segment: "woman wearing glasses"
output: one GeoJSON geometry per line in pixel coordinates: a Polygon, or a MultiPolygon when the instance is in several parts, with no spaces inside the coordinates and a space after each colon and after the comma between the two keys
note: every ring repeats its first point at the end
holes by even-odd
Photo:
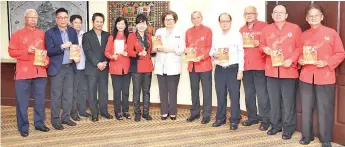
{"type": "Polygon", "coordinates": [[[175,25],[178,19],[178,17],[176,13],[172,11],[167,11],[162,14],[161,19],[165,27],[157,30],[155,35],[155,39],[161,41],[162,45],[158,47],[154,46],[153,51],[157,53],[155,60],[155,67],[154,72],[157,76],[159,88],[159,92],[161,104],[161,119],[166,120],[170,114],[171,120],[176,120],[176,116],[177,110],[176,106],[177,104],[177,91],[180,77],[181,69],[181,55],[184,51],[185,46],[184,33],[176,28],[175,25]]]}

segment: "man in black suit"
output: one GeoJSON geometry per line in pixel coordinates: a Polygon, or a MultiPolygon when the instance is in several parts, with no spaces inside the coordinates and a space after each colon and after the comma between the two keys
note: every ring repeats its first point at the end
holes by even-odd
{"type": "Polygon", "coordinates": [[[98,115],[100,109],[101,116],[111,120],[114,117],[107,112],[108,92],[108,65],[109,60],[105,57],[104,52],[108,39],[109,33],[102,30],[104,22],[104,15],[101,13],[94,13],[92,17],[93,25],[93,29],[85,33],[84,32],[82,43],[83,48],[86,58],[86,62],[85,73],[87,76],[89,92],[90,102],[90,106],[92,114],[92,121],[98,121],[98,115]],[[97,91],[98,90],[99,101],[97,104],[97,91]]]}
{"type": "Polygon", "coordinates": [[[70,112],[72,107],[73,91],[73,86],[74,76],[76,68],[74,61],[69,58],[70,51],[70,47],[74,44],[78,45],[78,39],[76,31],[72,28],[68,26],[68,11],[63,8],[59,8],[56,12],[56,26],[48,30],[45,34],[45,43],[47,51],[47,54],[50,58],[50,63],[48,67],[48,74],[50,78],[51,82],[51,121],[52,125],[55,129],[60,130],[65,128],[60,124],[66,124],[70,126],[74,126],[77,124],[70,119],[70,112]],[[61,103],[63,110],[60,121],[60,113],[61,103]]]}

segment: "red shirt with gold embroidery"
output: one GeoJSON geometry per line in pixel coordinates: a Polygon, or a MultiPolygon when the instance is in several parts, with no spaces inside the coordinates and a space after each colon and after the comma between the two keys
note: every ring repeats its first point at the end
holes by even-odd
{"type": "Polygon", "coordinates": [[[212,33],[211,29],[203,25],[199,25],[201,26],[195,26],[187,30],[185,40],[186,38],[186,47],[188,48],[192,48],[196,49],[196,53],[198,57],[199,56],[204,55],[204,58],[198,62],[189,62],[188,67],[188,72],[192,72],[193,65],[195,69],[195,72],[204,72],[211,71],[212,69],[212,61],[210,56],[209,55],[212,45],[212,33]]]}
{"type": "MultiPolygon", "coordinates": [[[[244,48],[244,69],[245,71],[250,70],[264,70],[265,68],[265,64],[266,58],[264,53],[260,52],[259,47],[258,45],[257,47],[251,48],[244,48]]],[[[268,25],[266,24],[268,23],[255,20],[253,27],[250,29],[247,24],[241,27],[240,31],[242,35],[247,34],[252,35],[255,40],[259,41],[260,39],[261,30],[268,25]]]]}
{"type": "Polygon", "coordinates": [[[316,50],[317,56],[317,60],[325,61],[329,64],[326,66],[321,68],[315,67],[317,66],[311,64],[307,64],[303,66],[300,74],[300,80],[307,83],[313,84],[313,77],[314,79],[314,84],[320,85],[333,84],[336,82],[335,68],[344,60],[345,56],[344,48],[341,40],[338,33],[334,30],[325,26],[321,26],[315,29],[313,28],[308,29],[303,33],[300,38],[301,48],[301,53],[299,58],[303,60],[303,46],[312,46],[316,50]]]}
{"type": "MultiPolygon", "coordinates": [[[[30,46],[34,46],[38,49],[46,50],[45,46],[44,37],[45,33],[43,31],[36,28],[34,29],[30,29],[26,27],[20,30],[19,30],[13,34],[11,36],[8,49],[9,55],[17,60],[16,67],[15,79],[17,80],[24,79],[30,79],[40,77],[47,77],[47,73],[46,70],[47,66],[40,66],[34,65],[34,61],[35,53],[29,53],[28,50],[30,46]]],[[[48,62],[49,62],[49,58],[50,57],[46,56],[48,62]]]]}
{"type": "MultiPolygon", "coordinates": [[[[129,70],[130,62],[130,60],[128,56],[123,56],[118,54],[118,56],[117,60],[115,60],[111,59],[111,56],[113,56],[116,49],[114,46],[114,42],[113,35],[112,35],[110,36],[109,36],[105,51],[105,55],[109,60],[110,58],[109,67],[109,73],[111,74],[120,75],[127,74],[129,70]]],[[[126,42],[126,38],[124,34],[122,33],[118,33],[116,37],[116,40],[125,40],[123,41],[126,42]]],[[[125,43],[124,50],[126,53],[127,51],[127,44],[125,43]]]]}
{"type": "Polygon", "coordinates": [[[285,61],[289,59],[293,62],[290,67],[285,67],[281,66],[277,67],[273,67],[272,64],[271,56],[266,55],[265,75],[269,77],[282,78],[298,78],[298,71],[297,66],[299,54],[299,38],[302,32],[299,26],[293,23],[285,22],[281,30],[277,27],[275,23],[273,23],[267,26],[261,31],[260,40],[260,46],[259,48],[262,53],[264,47],[268,47],[272,50],[281,49],[285,61]]]}

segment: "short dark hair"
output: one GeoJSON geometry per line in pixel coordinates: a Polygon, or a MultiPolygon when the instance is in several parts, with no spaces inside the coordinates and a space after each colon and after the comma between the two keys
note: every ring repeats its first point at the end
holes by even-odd
{"type": "Polygon", "coordinates": [[[102,17],[103,21],[104,22],[105,22],[104,17],[105,16],[101,13],[94,13],[92,17],[92,21],[94,22],[94,21],[97,16],[102,17]]]}
{"type": "Polygon", "coordinates": [[[169,10],[164,12],[163,13],[161,17],[161,20],[164,27],[165,25],[164,20],[165,22],[165,17],[168,15],[172,15],[176,24],[177,20],[178,22],[178,17],[176,13],[173,11],[169,10]]]}
{"type": "Polygon", "coordinates": [[[73,15],[71,17],[70,15],[70,20],[71,24],[75,19],[81,19],[79,20],[83,21],[81,15],[73,15]]]}
{"type": "MultiPolygon", "coordinates": [[[[278,6],[283,6],[286,10],[286,14],[288,14],[288,10],[286,5],[282,4],[277,4],[273,9],[278,6]]],[[[273,12],[272,11],[272,13],[273,13],[273,12]]]]}
{"type": "Polygon", "coordinates": [[[315,9],[319,10],[322,14],[324,14],[324,10],[320,5],[316,4],[312,4],[308,6],[305,10],[305,16],[307,16],[307,15],[311,9],[315,9]]]}
{"type": "Polygon", "coordinates": [[[68,15],[68,11],[64,8],[60,8],[56,10],[55,15],[56,17],[58,13],[63,12],[67,13],[68,15]]]}
{"type": "Polygon", "coordinates": [[[226,13],[223,13],[219,15],[218,20],[220,23],[220,17],[223,15],[228,15],[230,19],[231,22],[232,20],[232,18],[230,14],[226,13]]]}
{"type": "Polygon", "coordinates": [[[140,14],[136,16],[135,24],[136,23],[137,24],[142,22],[146,22],[147,25],[148,21],[147,23],[148,19],[147,19],[146,15],[142,14],[140,14]]]}

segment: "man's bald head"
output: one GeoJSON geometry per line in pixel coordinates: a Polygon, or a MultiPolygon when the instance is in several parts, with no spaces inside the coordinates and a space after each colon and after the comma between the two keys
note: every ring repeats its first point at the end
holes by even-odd
{"type": "Polygon", "coordinates": [[[252,23],[256,20],[258,15],[257,16],[257,11],[256,7],[252,6],[249,6],[245,8],[244,11],[244,15],[243,13],[244,18],[247,23],[252,23]]]}
{"type": "Polygon", "coordinates": [[[256,7],[252,6],[249,6],[244,9],[244,13],[250,12],[254,12],[257,13],[257,11],[256,7]]]}

